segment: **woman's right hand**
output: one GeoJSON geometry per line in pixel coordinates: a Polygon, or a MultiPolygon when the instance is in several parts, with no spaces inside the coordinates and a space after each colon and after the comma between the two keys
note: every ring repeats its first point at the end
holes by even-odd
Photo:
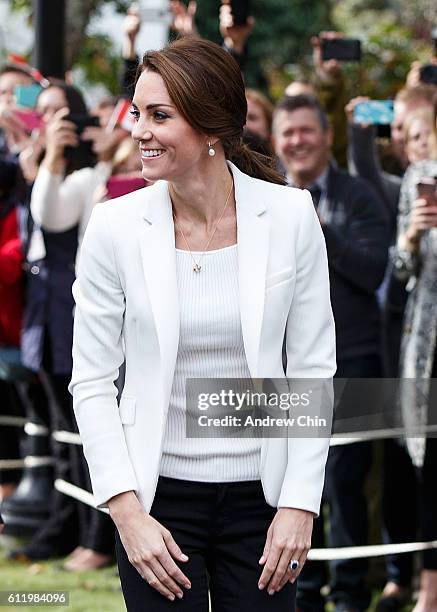
{"type": "Polygon", "coordinates": [[[416,248],[424,231],[432,228],[437,227],[437,200],[428,200],[424,198],[419,198],[413,202],[413,204],[410,215],[409,225],[406,231],[399,239],[399,245],[403,248],[413,252],[416,248]]]}
{"type": "Polygon", "coordinates": [[[66,146],[77,147],[79,143],[79,138],[75,124],[64,119],[69,113],[69,109],[65,107],[55,113],[46,126],[46,153],[44,161],[46,166],[47,165],[58,169],[59,163],[64,160],[64,149],[66,146]]]}
{"type": "Polygon", "coordinates": [[[188,557],[184,555],[168,530],[151,516],[145,513],[139,503],[132,503],[132,497],[127,498],[125,494],[113,498],[115,504],[110,500],[109,504],[111,516],[115,523],[129,560],[143,578],[154,588],[165,597],[173,601],[175,597],[183,598],[182,586],[188,589],[192,586],[189,580],[176,564],[175,560],[182,562],[188,561],[188,557]],[[115,499],[122,496],[126,499],[119,501],[115,499]]]}

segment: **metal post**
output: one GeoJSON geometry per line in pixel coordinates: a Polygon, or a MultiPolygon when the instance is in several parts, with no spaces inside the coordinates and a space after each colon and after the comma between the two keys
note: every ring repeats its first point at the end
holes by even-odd
{"type": "Polygon", "coordinates": [[[65,73],[65,0],[33,0],[35,32],[35,41],[33,62],[35,66],[44,76],[64,79],[65,73]]]}

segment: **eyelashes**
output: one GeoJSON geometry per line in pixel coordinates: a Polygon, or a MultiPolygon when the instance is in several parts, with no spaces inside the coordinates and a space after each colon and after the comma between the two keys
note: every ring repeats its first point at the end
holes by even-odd
{"type": "MultiPolygon", "coordinates": [[[[161,122],[162,122],[169,118],[169,115],[162,111],[154,111],[153,113],[153,117],[156,121],[161,122]]],[[[129,111],[134,120],[138,121],[140,117],[140,112],[136,109],[132,109],[129,111]]]]}

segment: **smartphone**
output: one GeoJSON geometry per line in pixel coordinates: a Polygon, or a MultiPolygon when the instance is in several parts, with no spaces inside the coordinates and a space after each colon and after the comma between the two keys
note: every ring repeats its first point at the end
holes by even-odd
{"type": "Polygon", "coordinates": [[[28,86],[19,86],[15,87],[14,91],[14,95],[17,106],[31,109],[35,108],[38,97],[43,88],[38,84],[33,84],[28,86]]]}
{"type": "Polygon", "coordinates": [[[356,105],[354,109],[354,122],[361,124],[384,125],[391,125],[394,118],[394,107],[393,100],[373,100],[362,102],[356,105]]]}
{"type": "Polygon", "coordinates": [[[238,26],[241,25],[246,25],[249,14],[250,6],[250,0],[231,0],[230,5],[231,3],[231,10],[233,18],[233,23],[238,26]]]}
{"type": "Polygon", "coordinates": [[[43,123],[42,119],[40,115],[34,111],[28,111],[14,110],[14,114],[25,124],[26,130],[30,133],[35,129],[40,129],[43,123]]]}
{"type": "Polygon", "coordinates": [[[361,49],[361,41],[357,39],[338,38],[340,39],[322,39],[321,46],[322,60],[324,61],[334,59],[341,61],[354,61],[358,62],[361,61],[362,54],[361,49]]]}
{"type": "Polygon", "coordinates": [[[423,198],[427,200],[427,204],[433,203],[436,197],[437,183],[437,179],[434,177],[422,177],[417,184],[417,194],[419,198],[423,198]]]}
{"type": "Polygon", "coordinates": [[[86,127],[100,127],[100,122],[99,117],[86,114],[70,114],[64,118],[69,121],[75,124],[78,134],[81,134],[86,127]]]}
{"type": "Polygon", "coordinates": [[[113,199],[132,192],[137,190],[146,186],[145,180],[141,177],[131,177],[124,175],[114,175],[109,178],[107,182],[107,188],[109,199],[113,199]]]}
{"type": "Polygon", "coordinates": [[[421,83],[432,85],[437,85],[437,65],[429,64],[420,67],[420,79],[421,83]]]}

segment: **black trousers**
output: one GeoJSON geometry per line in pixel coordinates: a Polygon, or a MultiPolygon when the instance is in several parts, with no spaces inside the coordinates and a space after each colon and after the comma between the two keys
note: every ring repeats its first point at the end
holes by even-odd
{"type": "MultiPolygon", "coordinates": [[[[397,439],[385,439],[384,444],[382,501],[383,523],[383,538],[385,543],[394,543],[413,542],[417,539],[418,521],[418,485],[415,470],[407,450],[397,439]]],[[[413,553],[403,553],[386,556],[387,581],[394,582],[404,587],[410,587],[413,575],[413,563],[414,557],[413,553]]]]}
{"type": "Polygon", "coordinates": [[[262,554],[268,528],[277,511],[265,502],[260,481],[229,483],[207,483],[186,481],[160,477],[155,497],[150,514],[170,531],[183,552],[189,556],[189,561],[179,565],[191,582],[192,588],[184,591],[183,599],[168,600],[147,584],[129,561],[116,531],[116,553],[123,593],[128,612],[163,612],[173,610],[188,612],[209,612],[208,591],[210,595],[212,612],[295,612],[295,585],[288,584],[280,591],[271,596],[264,590],[258,590],[258,581],[263,568],[257,563],[262,554]]]}

